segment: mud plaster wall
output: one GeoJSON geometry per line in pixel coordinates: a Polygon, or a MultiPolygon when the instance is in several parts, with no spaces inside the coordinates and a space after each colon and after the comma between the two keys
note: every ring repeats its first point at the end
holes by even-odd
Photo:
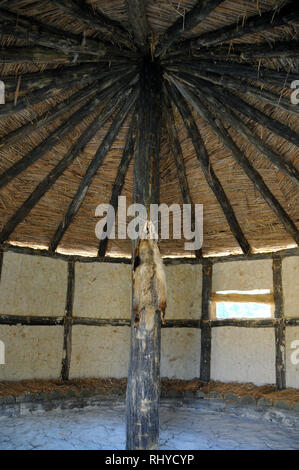
{"type": "MultiPolygon", "coordinates": [[[[0,288],[0,314],[62,316],[64,312],[67,283],[67,263],[42,257],[5,253],[0,288]]],[[[258,384],[275,382],[275,369],[274,330],[270,328],[258,329],[227,327],[212,328],[212,362],[211,367],[212,379],[227,382],[233,380],[240,382],[251,381],[258,384]]],[[[62,355],[63,327],[0,326],[0,339],[6,346],[6,365],[0,365],[0,380],[14,380],[36,378],[57,378],[60,374],[62,355]]],[[[76,280],[73,316],[112,318],[128,318],[131,305],[130,266],[121,264],[76,263],[76,280]]],[[[70,375],[74,377],[111,377],[120,378],[127,376],[129,351],[129,327],[95,327],[78,325],[73,327],[73,345],[70,375]]],[[[186,328],[162,329],[161,366],[161,377],[191,379],[199,376],[201,330],[186,328]]],[[[168,291],[167,319],[199,319],[201,315],[201,266],[181,265],[166,267],[168,291]]],[[[213,290],[250,290],[258,288],[272,288],[272,260],[244,261],[215,264],[213,268],[213,290]]],[[[296,307],[299,303],[297,283],[298,278],[298,257],[283,259],[283,281],[286,315],[299,316],[296,307]]],[[[299,327],[288,327],[286,331],[287,371],[287,385],[299,387],[298,365],[294,366],[290,360],[292,342],[299,337],[299,327]]]]}

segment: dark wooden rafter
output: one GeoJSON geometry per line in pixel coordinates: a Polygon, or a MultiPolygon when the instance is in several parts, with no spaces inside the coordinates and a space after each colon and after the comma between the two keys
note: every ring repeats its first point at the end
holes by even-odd
{"type": "MultiPolygon", "coordinates": [[[[136,136],[136,120],[134,115],[131,120],[121,161],[118,167],[117,174],[113,185],[112,192],[110,200],[110,204],[113,208],[116,216],[118,205],[118,198],[121,194],[127,172],[134,153],[136,136]]],[[[103,260],[105,257],[108,244],[108,235],[106,238],[100,241],[98,253],[99,258],[103,260]]],[[[107,230],[107,223],[104,229],[107,230]]]]}
{"type": "Polygon", "coordinates": [[[293,144],[299,147],[299,137],[298,133],[279,121],[276,120],[245,101],[238,96],[221,87],[214,85],[209,88],[211,94],[215,90],[224,102],[230,107],[266,128],[277,135],[287,140],[293,144]]]}
{"type": "MultiPolygon", "coordinates": [[[[8,183],[21,172],[25,170],[36,161],[48,152],[78,125],[82,122],[82,120],[90,114],[92,109],[93,109],[100,104],[102,100],[112,97],[116,92],[121,90],[118,83],[114,84],[110,80],[104,81],[100,85],[97,83],[88,87],[86,90],[80,90],[77,94],[79,96],[81,92],[81,98],[89,100],[69,117],[59,126],[42,142],[35,148],[27,153],[19,160],[0,175],[0,189],[8,183]]],[[[134,74],[128,75],[128,79],[132,79],[134,74]]],[[[75,105],[75,100],[71,101],[72,105],[75,105]]],[[[38,122],[42,125],[42,119],[38,122]]]]}
{"type": "Polygon", "coordinates": [[[138,95],[138,88],[137,90],[132,91],[129,96],[125,96],[126,100],[117,114],[94,157],[88,167],[84,176],[81,181],[77,191],[72,201],[69,206],[67,211],[54,236],[50,243],[50,251],[54,252],[57,248],[64,234],[68,228],[79,209],[91,184],[94,177],[101,166],[107,154],[125,119],[136,100],[138,95]]]}
{"type": "MultiPolygon", "coordinates": [[[[173,157],[175,162],[180,186],[183,202],[183,203],[191,206],[191,209],[193,209],[193,203],[191,198],[186,174],[184,161],[183,154],[181,146],[175,125],[175,121],[173,113],[171,101],[165,86],[163,95],[164,101],[164,117],[165,125],[167,132],[168,140],[173,157]]],[[[191,230],[194,231],[195,229],[195,222],[194,211],[192,211],[191,216],[191,230]]],[[[195,250],[196,257],[202,257],[202,250],[195,250]]]]}
{"type": "MultiPolygon", "coordinates": [[[[81,89],[73,94],[68,98],[55,106],[49,111],[44,112],[43,114],[39,116],[33,121],[31,121],[10,132],[0,139],[0,149],[3,150],[7,147],[14,145],[27,136],[31,133],[39,129],[44,126],[53,121],[62,115],[68,112],[83,100],[88,98],[95,94],[97,90],[97,84],[95,85],[88,86],[83,89],[81,89]]],[[[0,180],[1,181],[1,175],[0,180]]]]}
{"type": "MultiPolygon", "coordinates": [[[[161,311],[152,312],[153,317],[148,325],[145,308],[140,313],[140,322],[134,328],[135,314],[132,308],[131,327],[131,346],[126,401],[126,450],[152,450],[158,448],[159,440],[159,407],[160,385],[160,355],[161,333],[161,311]]],[[[143,204],[149,213],[150,204],[159,204],[159,174],[160,146],[161,111],[161,85],[162,73],[158,64],[145,62],[140,77],[141,88],[137,116],[137,126],[136,147],[134,161],[134,184],[133,195],[135,203],[143,204]]],[[[131,265],[135,264],[134,258],[131,265]]]]}
{"type": "MultiPolygon", "coordinates": [[[[203,68],[196,67],[188,66],[188,74],[200,78],[216,85],[225,87],[226,88],[237,91],[238,93],[247,94],[252,97],[263,101],[292,114],[299,115],[299,110],[296,105],[292,104],[290,100],[275,94],[265,89],[244,81],[241,81],[233,77],[206,72],[203,68]]],[[[182,64],[177,66],[169,66],[167,70],[175,72],[186,72],[186,67],[182,64]]]]}
{"type": "Polygon", "coordinates": [[[292,0],[283,7],[281,8],[275,8],[260,14],[249,17],[243,22],[241,17],[237,23],[232,24],[210,32],[205,33],[182,44],[182,46],[188,45],[188,47],[195,48],[205,46],[209,46],[218,44],[236,39],[239,39],[247,35],[263,32],[276,27],[288,25],[298,19],[298,2],[292,0]]]}
{"type": "MultiPolygon", "coordinates": [[[[276,376],[276,385],[279,390],[286,388],[286,350],[285,329],[285,325],[283,321],[279,321],[275,326],[275,344],[276,358],[275,362],[276,376]]],[[[275,319],[283,320],[284,316],[284,301],[283,296],[282,273],[282,261],[280,257],[274,255],[273,258],[272,268],[273,272],[273,285],[274,307],[275,305],[274,315],[275,319]]]]}
{"type": "Polygon", "coordinates": [[[259,59],[270,59],[276,58],[280,59],[297,58],[299,55],[298,48],[299,50],[299,41],[293,41],[287,41],[277,42],[272,45],[268,43],[255,43],[231,45],[227,45],[212,47],[202,47],[198,49],[185,50],[180,48],[176,48],[166,56],[166,58],[177,57],[188,54],[194,58],[199,59],[204,59],[208,58],[213,59],[225,59],[230,58],[246,60],[259,59]]]}
{"type": "Polygon", "coordinates": [[[220,88],[217,90],[210,87],[208,83],[199,79],[195,79],[187,74],[178,74],[177,77],[182,78],[188,81],[190,85],[195,86],[197,91],[198,90],[205,93],[205,99],[216,109],[221,110],[226,123],[230,125],[242,135],[266,157],[268,158],[275,167],[284,172],[291,180],[294,184],[299,185],[299,172],[293,164],[271,148],[271,147],[255,134],[249,126],[244,123],[234,111],[228,108],[229,104],[229,100],[223,100],[223,94],[220,93],[220,88]],[[227,104],[226,105],[222,103],[223,101],[227,104]]]}
{"type": "Polygon", "coordinates": [[[50,0],[51,3],[58,9],[62,11],[69,16],[77,19],[84,23],[88,26],[101,34],[101,38],[114,44],[118,44],[123,45],[130,49],[135,48],[126,30],[117,22],[112,20],[103,14],[98,10],[94,10],[84,2],[69,0],[50,0]]]}
{"type": "MultiPolygon", "coordinates": [[[[66,65],[72,62],[97,62],[101,60],[107,61],[107,57],[99,57],[91,55],[82,54],[74,57],[74,54],[66,53],[40,46],[17,46],[4,49],[0,49],[0,64],[34,64],[38,63],[45,64],[51,63],[56,64],[64,64],[66,65]]],[[[111,56],[111,61],[118,60],[118,56],[111,56]]]]}
{"type": "Polygon", "coordinates": [[[212,336],[211,332],[210,315],[211,302],[212,288],[212,281],[213,265],[210,260],[204,260],[202,266],[202,301],[201,334],[201,345],[200,368],[200,380],[206,382],[210,382],[211,364],[211,344],[212,336]]]}
{"type": "Polygon", "coordinates": [[[237,241],[244,254],[250,253],[251,249],[249,244],[238,222],[231,204],[224,191],[222,186],[213,169],[208,155],[197,127],[196,123],[186,102],[182,98],[175,88],[171,88],[170,93],[175,104],[182,117],[185,126],[192,141],[197,157],[206,180],[209,186],[213,192],[218,202],[221,207],[232,233],[237,241]]]}
{"type": "MultiPolygon", "coordinates": [[[[33,72],[20,74],[7,75],[1,79],[5,81],[5,88],[6,92],[14,92],[16,88],[18,81],[21,80],[21,88],[23,91],[27,90],[33,91],[31,90],[42,88],[56,82],[60,84],[60,80],[69,82],[67,84],[75,83],[79,80],[86,79],[86,82],[90,81],[90,77],[98,80],[105,73],[111,72],[114,70],[118,71],[119,65],[114,65],[110,68],[104,64],[81,64],[76,66],[72,65],[54,69],[45,70],[42,72],[33,72]]],[[[124,68],[127,64],[123,64],[124,68]]],[[[128,62],[127,65],[129,67],[128,62]]]]}
{"type": "Polygon", "coordinates": [[[88,38],[83,38],[74,34],[63,31],[53,27],[45,25],[34,19],[24,16],[15,14],[6,10],[0,9],[0,33],[3,35],[12,35],[18,39],[25,40],[30,44],[42,46],[60,51],[66,54],[76,55],[77,54],[85,54],[97,56],[105,56],[108,52],[112,52],[112,48],[96,40],[88,38]]]}
{"type": "Polygon", "coordinates": [[[171,44],[183,33],[191,30],[205,19],[217,6],[223,2],[223,0],[197,0],[196,4],[190,11],[179,17],[175,23],[171,25],[163,36],[160,44],[156,48],[155,52],[155,56],[157,57],[165,53],[171,44]]]}
{"type": "MultiPolygon", "coordinates": [[[[69,77],[58,76],[59,78],[51,80],[50,85],[45,86],[30,93],[19,99],[17,103],[11,102],[0,108],[0,118],[8,117],[29,107],[39,103],[42,101],[53,97],[66,87],[70,87],[69,77]]],[[[92,81],[101,80],[105,81],[105,86],[110,86],[108,85],[121,80],[121,76],[119,74],[120,69],[102,73],[95,71],[87,76],[84,74],[82,78],[78,78],[71,83],[72,87],[83,85],[92,81]]],[[[122,76],[124,76],[131,73],[134,69],[121,68],[122,76]]]]}
{"type": "Polygon", "coordinates": [[[64,329],[63,354],[61,373],[61,380],[68,380],[70,368],[72,347],[72,333],[73,311],[74,294],[75,284],[75,263],[72,261],[68,261],[68,280],[66,300],[65,314],[64,319],[64,329]]]}
{"type": "MultiPolygon", "coordinates": [[[[172,81],[185,98],[194,108],[202,118],[206,121],[222,143],[224,145],[241,167],[268,204],[284,227],[297,244],[299,244],[299,233],[296,226],[279,202],[271,192],[261,176],[255,168],[251,164],[244,154],[235,143],[228,133],[219,119],[215,119],[214,115],[209,111],[208,107],[204,104],[203,97],[199,98],[198,95],[201,91],[197,90],[197,95],[196,95],[184,85],[171,77],[172,81]]],[[[219,110],[215,108],[214,112],[219,114],[225,122],[225,118],[219,110]]]]}
{"type": "Polygon", "coordinates": [[[133,31],[135,41],[142,51],[147,51],[148,45],[149,26],[146,15],[146,0],[126,0],[126,2],[128,13],[128,19],[133,31]]]}
{"type": "Polygon", "coordinates": [[[256,67],[247,64],[231,61],[217,60],[213,61],[205,59],[199,61],[195,59],[190,58],[187,60],[185,54],[180,61],[178,58],[172,59],[166,59],[163,64],[170,67],[177,66],[184,67],[185,71],[190,69],[202,72],[214,72],[220,75],[224,74],[236,77],[253,80],[269,85],[273,85],[279,87],[289,88],[294,80],[298,79],[297,73],[282,71],[272,70],[257,65],[256,67]]]}
{"type": "MultiPolygon", "coordinates": [[[[101,112],[85,130],[67,153],[42,181],[38,184],[31,194],[16,212],[8,221],[5,225],[0,234],[0,244],[6,241],[18,225],[25,219],[32,209],[39,201],[42,197],[54,184],[57,180],[71,164],[75,159],[83,150],[90,140],[94,137],[98,130],[102,127],[112,114],[120,102],[130,93],[131,89],[127,89],[126,91],[119,92],[104,108],[101,112]]],[[[90,106],[90,113],[95,112],[98,108],[103,99],[103,95],[99,94],[98,99],[94,99],[92,104],[90,106]]]]}

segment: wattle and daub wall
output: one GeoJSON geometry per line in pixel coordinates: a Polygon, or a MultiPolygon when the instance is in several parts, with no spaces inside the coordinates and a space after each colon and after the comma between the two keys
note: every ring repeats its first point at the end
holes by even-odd
{"type": "MultiPolygon", "coordinates": [[[[68,273],[68,263],[62,260],[5,252],[3,256],[3,262],[0,286],[0,315],[42,316],[62,318],[65,314],[68,273]]],[[[275,327],[253,328],[232,326],[212,327],[211,360],[211,380],[253,382],[258,385],[275,382],[275,327]]],[[[0,365],[0,380],[41,379],[56,378],[60,377],[63,352],[64,327],[61,321],[58,325],[48,326],[0,325],[0,340],[5,344],[5,364],[0,365]]],[[[88,263],[76,262],[75,267],[75,280],[73,317],[103,319],[129,319],[131,304],[131,266],[126,264],[88,263]]],[[[106,326],[72,325],[72,350],[69,377],[108,377],[121,378],[127,376],[130,338],[128,326],[106,326]]],[[[201,328],[162,328],[161,377],[188,379],[200,376],[201,328]]],[[[166,266],[168,293],[168,306],[166,316],[168,320],[182,319],[197,320],[201,319],[202,265],[183,264],[166,266]]],[[[213,267],[212,291],[233,290],[273,289],[272,259],[215,263],[213,267]]],[[[284,314],[286,318],[298,318],[299,292],[298,286],[299,270],[299,257],[293,256],[282,259],[282,278],[284,301],[284,314]]],[[[299,388],[299,365],[291,363],[291,343],[299,337],[299,326],[286,326],[286,386],[299,388]]]]}

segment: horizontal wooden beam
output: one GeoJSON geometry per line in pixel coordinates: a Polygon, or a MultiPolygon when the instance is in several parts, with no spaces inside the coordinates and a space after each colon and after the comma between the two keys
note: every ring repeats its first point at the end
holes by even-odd
{"type": "MultiPolygon", "coordinates": [[[[263,197],[269,206],[274,212],[286,230],[298,245],[299,243],[299,232],[296,226],[279,202],[272,193],[257,170],[254,168],[244,154],[232,139],[219,119],[216,121],[214,117],[204,103],[205,96],[201,94],[200,90],[196,90],[196,95],[188,88],[173,78],[170,77],[171,80],[182,94],[190,103],[198,113],[209,125],[213,131],[238,163],[263,197]],[[197,98],[199,94],[202,98],[197,98]]],[[[214,109],[215,113],[221,114],[221,119],[224,119],[219,109],[214,109]]]]}
{"type": "Polygon", "coordinates": [[[170,45],[183,33],[191,30],[205,19],[223,0],[197,0],[197,1],[193,8],[189,11],[180,16],[175,23],[171,25],[163,36],[160,44],[156,48],[155,52],[155,56],[158,57],[166,52],[170,45]]]}
{"type": "Polygon", "coordinates": [[[234,327],[257,328],[261,328],[272,327],[274,328],[276,323],[275,319],[262,319],[256,320],[252,319],[248,320],[238,319],[216,319],[218,320],[214,320],[210,321],[212,329],[214,327],[234,327]]]}
{"type": "Polygon", "coordinates": [[[91,184],[94,177],[101,166],[115,139],[127,115],[134,104],[137,98],[139,90],[135,89],[129,96],[125,91],[123,94],[119,93],[118,95],[122,102],[125,101],[115,118],[95,155],[89,165],[81,181],[77,191],[70,204],[62,222],[59,225],[52,240],[51,240],[49,249],[54,252],[57,248],[64,234],[68,228],[79,209],[91,184]]]}
{"type": "Polygon", "coordinates": [[[63,317],[53,317],[39,316],[17,315],[6,315],[0,314],[0,325],[17,325],[40,326],[52,326],[63,325],[64,321],[63,317]]]}
{"type": "Polygon", "coordinates": [[[233,302],[250,303],[272,304],[274,303],[273,294],[243,294],[233,293],[227,294],[213,293],[211,295],[211,300],[215,302],[233,302]]]}
{"type": "Polygon", "coordinates": [[[239,17],[236,23],[205,33],[182,44],[192,48],[196,48],[204,46],[210,46],[241,38],[247,35],[263,32],[276,27],[288,25],[298,19],[298,5],[297,0],[288,2],[282,9],[276,8],[257,15],[251,16],[244,21],[239,17]]]}
{"type": "MultiPolygon", "coordinates": [[[[217,85],[227,88],[263,101],[281,109],[292,114],[299,115],[299,107],[291,103],[290,99],[287,99],[273,93],[265,89],[252,84],[224,74],[220,75],[216,73],[210,73],[202,69],[205,67],[200,67],[189,64],[187,73],[189,75],[197,77],[217,85]]],[[[186,67],[183,63],[175,66],[169,66],[166,70],[180,73],[181,72],[186,73],[186,67]]]]}
{"type": "Polygon", "coordinates": [[[169,89],[170,93],[175,104],[182,117],[185,126],[191,139],[201,168],[208,184],[215,196],[223,212],[232,233],[242,250],[244,254],[250,253],[251,249],[249,244],[238,222],[231,204],[224,191],[222,186],[211,165],[210,160],[192,114],[186,102],[182,98],[175,88],[169,89]]]}

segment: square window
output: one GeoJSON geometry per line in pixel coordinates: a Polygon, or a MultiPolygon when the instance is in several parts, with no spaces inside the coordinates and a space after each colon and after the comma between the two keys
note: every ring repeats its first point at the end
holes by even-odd
{"type": "Polygon", "coordinates": [[[257,319],[272,318],[274,309],[273,306],[274,303],[273,296],[268,289],[261,290],[247,291],[218,291],[212,295],[212,310],[213,318],[217,320],[230,319],[257,319]]]}

